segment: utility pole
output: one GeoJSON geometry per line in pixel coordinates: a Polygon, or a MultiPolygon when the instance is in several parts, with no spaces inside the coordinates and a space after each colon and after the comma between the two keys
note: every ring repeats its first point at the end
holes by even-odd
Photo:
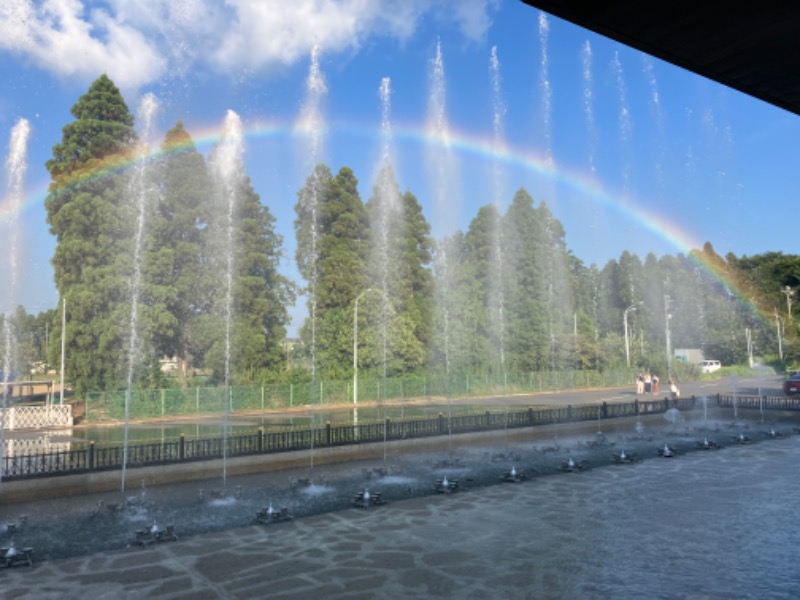
{"type": "Polygon", "coordinates": [[[792,298],[795,292],[795,290],[787,285],[781,291],[786,295],[788,320],[791,321],[792,319],[792,309],[791,311],[792,303],[792,298]]]}

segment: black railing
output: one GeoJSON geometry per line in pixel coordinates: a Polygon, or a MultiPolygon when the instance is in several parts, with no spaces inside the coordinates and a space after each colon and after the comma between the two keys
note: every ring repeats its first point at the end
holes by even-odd
{"type": "MultiPolygon", "coordinates": [[[[523,409],[508,411],[448,415],[440,414],[433,417],[363,422],[356,424],[329,424],[268,431],[260,429],[253,433],[202,439],[187,440],[183,437],[158,443],[128,444],[126,468],[132,468],[234,457],[359,444],[496,430],[512,429],[663,413],[672,408],[686,411],[698,406],[696,397],[688,397],[618,403],[523,409]]],[[[98,447],[92,442],[77,449],[2,457],[2,477],[3,481],[122,469],[125,458],[123,446],[98,447]]],[[[771,410],[800,410],[800,398],[786,397],[769,397],[723,396],[717,395],[708,399],[716,406],[771,410]]]]}
{"type": "Polygon", "coordinates": [[[777,396],[773,397],[763,396],[723,395],[718,394],[714,398],[717,406],[731,408],[775,410],[800,411],[800,396],[777,396]]]}

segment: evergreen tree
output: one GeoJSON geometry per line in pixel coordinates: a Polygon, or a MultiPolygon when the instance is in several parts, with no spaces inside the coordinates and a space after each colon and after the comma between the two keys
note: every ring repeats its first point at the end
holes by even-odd
{"type": "MultiPolygon", "coordinates": [[[[216,381],[224,381],[226,360],[229,364],[231,382],[240,384],[265,379],[270,372],[285,364],[283,343],[288,316],[286,305],[293,300],[294,289],[290,282],[278,273],[282,240],[274,231],[274,218],[254,190],[240,159],[233,159],[235,163],[231,167],[226,180],[213,176],[206,249],[207,263],[214,269],[208,281],[212,304],[207,314],[198,320],[197,330],[201,339],[207,340],[205,348],[198,349],[205,355],[205,366],[213,369],[216,381]],[[226,347],[226,331],[230,317],[230,348],[226,347]],[[227,288],[230,282],[230,299],[227,288]]],[[[209,160],[213,172],[220,174],[219,161],[232,159],[221,157],[221,146],[217,145],[210,153],[209,160]]]]}
{"type": "Polygon", "coordinates": [[[282,251],[282,237],[275,232],[275,219],[267,207],[261,203],[248,178],[244,177],[240,184],[236,266],[236,279],[234,289],[236,328],[234,340],[234,363],[236,372],[243,381],[263,381],[267,374],[281,369],[285,363],[285,355],[283,347],[288,321],[287,305],[294,302],[295,294],[294,285],[278,272],[282,251]]]}
{"type": "Polygon", "coordinates": [[[501,216],[494,205],[485,205],[480,208],[475,218],[471,221],[467,232],[464,237],[465,259],[469,264],[468,269],[474,281],[473,291],[474,295],[472,304],[475,326],[472,355],[469,363],[484,371],[491,369],[497,372],[502,372],[504,359],[500,356],[500,349],[505,352],[505,332],[499,330],[499,320],[497,312],[500,279],[496,269],[498,232],[500,225],[501,216]]]}
{"type": "Polygon", "coordinates": [[[298,201],[295,207],[296,214],[295,229],[297,241],[296,259],[300,273],[307,283],[305,289],[308,318],[301,333],[308,351],[306,357],[310,360],[312,385],[316,378],[317,335],[316,334],[319,293],[318,261],[319,255],[321,208],[326,186],[330,185],[332,174],[326,165],[318,164],[307,179],[305,187],[298,192],[298,201]]]}
{"type": "MultiPolygon", "coordinates": [[[[120,386],[124,351],[124,329],[130,309],[129,281],[132,255],[132,212],[126,201],[127,177],[123,166],[132,156],[136,142],[134,119],[117,88],[106,75],[101,75],[70,110],[76,120],[63,127],[62,141],[53,147],[53,158],[45,164],[52,177],[46,204],[48,224],[57,241],[53,263],[57,288],[61,297],[67,300],[66,363],[67,378],[72,381],[78,394],[94,389],[105,389],[120,386]]],[[[60,339],[60,322],[57,322],[52,340],[60,339]]],[[[56,343],[51,346],[51,356],[57,353],[56,343]]]]}
{"type": "Polygon", "coordinates": [[[637,254],[624,250],[618,259],[615,273],[618,289],[615,295],[614,305],[617,325],[611,331],[621,333],[624,341],[625,311],[630,308],[627,318],[628,330],[628,348],[632,368],[638,364],[642,368],[648,367],[643,357],[644,348],[645,328],[650,322],[661,323],[663,333],[663,318],[659,318],[659,313],[652,314],[653,307],[662,306],[663,286],[660,270],[652,262],[646,269],[637,254]]]}
{"type": "Polygon", "coordinates": [[[544,228],[533,205],[533,199],[526,190],[520,188],[515,195],[504,218],[504,265],[506,274],[504,288],[506,311],[507,340],[510,367],[512,371],[527,372],[540,369],[550,368],[551,326],[550,278],[545,275],[546,254],[542,251],[547,245],[544,228]]]}
{"type": "Polygon", "coordinates": [[[379,314],[370,314],[370,321],[378,327],[379,346],[365,349],[365,360],[373,366],[394,374],[420,367],[426,363],[431,326],[432,276],[429,266],[432,259],[431,250],[430,228],[414,195],[410,192],[401,195],[391,167],[387,165],[381,171],[367,206],[372,231],[369,270],[372,288],[380,291],[382,304],[379,314]]]}
{"type": "Polygon", "coordinates": [[[442,241],[437,247],[435,265],[437,281],[435,362],[447,373],[461,374],[487,371],[492,352],[489,341],[485,334],[487,309],[484,300],[486,295],[476,274],[476,262],[472,259],[465,235],[459,231],[442,241]]]}
{"type": "MultiPolygon", "coordinates": [[[[617,336],[621,341],[625,335],[622,329],[622,303],[619,299],[620,291],[624,286],[620,286],[619,265],[617,261],[612,259],[607,262],[598,275],[597,298],[597,321],[599,332],[599,337],[601,341],[610,336],[617,336]]],[[[625,360],[624,343],[609,352],[608,348],[601,351],[601,365],[620,364],[625,360]]]]}
{"type": "Polygon", "coordinates": [[[396,315],[393,325],[395,329],[394,340],[400,340],[400,347],[395,350],[394,362],[396,372],[402,372],[417,369],[427,364],[427,352],[431,340],[433,288],[433,277],[430,265],[432,261],[432,241],[430,237],[430,227],[415,196],[408,190],[401,198],[400,224],[395,241],[399,248],[393,253],[397,261],[397,276],[391,284],[393,304],[396,315]]]}
{"type": "Polygon", "coordinates": [[[746,324],[750,331],[754,345],[766,354],[768,348],[775,349],[768,353],[774,353],[777,348],[777,327],[781,327],[782,335],[782,347],[786,364],[796,364],[800,359],[800,317],[797,316],[798,290],[800,286],[800,257],[796,255],[785,255],[780,252],[769,252],[759,255],[738,257],[728,254],[726,258],[729,268],[735,271],[739,280],[745,282],[746,289],[758,289],[762,300],[761,306],[773,314],[768,328],[763,320],[753,318],[752,314],[747,315],[746,324]],[[772,309],[766,308],[771,305],[772,309]]]}
{"type": "Polygon", "coordinates": [[[632,342],[631,351],[632,364],[638,364],[640,368],[646,368],[648,361],[644,358],[653,354],[655,341],[661,338],[661,334],[664,330],[664,324],[663,311],[659,312],[663,304],[663,298],[665,291],[665,273],[667,269],[656,257],[653,253],[648,253],[643,264],[640,284],[631,298],[638,308],[629,315],[632,342]]]}
{"type": "Polygon", "coordinates": [[[596,285],[598,274],[596,266],[592,265],[588,268],[576,257],[570,254],[570,269],[573,282],[573,295],[575,303],[577,334],[575,353],[575,369],[592,369],[597,368],[598,346],[598,331],[596,319],[596,285]]]}
{"type": "Polygon", "coordinates": [[[543,200],[536,210],[538,224],[537,247],[537,259],[542,277],[541,287],[546,294],[544,304],[548,322],[548,331],[550,339],[549,356],[550,367],[555,370],[570,368],[574,360],[575,341],[573,332],[575,315],[573,282],[570,277],[569,259],[564,238],[565,234],[563,226],[555,217],[543,200]]]}
{"type": "MultiPolygon", "coordinates": [[[[28,379],[28,375],[37,363],[45,360],[43,353],[46,334],[45,329],[46,323],[43,317],[48,316],[48,312],[37,315],[28,314],[23,306],[19,305],[13,314],[0,314],[0,357],[10,357],[8,376],[18,379],[28,379]],[[7,338],[4,334],[6,330],[6,318],[10,329],[11,348],[6,347],[7,338]]],[[[0,374],[4,370],[4,359],[0,364],[0,374]]]]}
{"type": "Polygon", "coordinates": [[[705,312],[706,337],[702,342],[705,357],[719,359],[725,364],[744,362],[746,355],[745,329],[748,325],[748,313],[755,316],[748,305],[764,308],[764,300],[757,288],[753,286],[715,252],[713,246],[707,242],[701,251],[692,251],[691,257],[713,275],[704,278],[707,283],[702,287],[705,312]]]}
{"type": "MultiPolygon", "coordinates": [[[[313,276],[312,265],[316,265],[316,296],[314,300],[316,307],[316,361],[321,376],[328,378],[342,377],[350,372],[352,361],[353,311],[355,299],[368,288],[364,262],[368,248],[368,234],[367,215],[357,189],[357,180],[351,169],[343,167],[334,178],[326,165],[318,165],[303,189],[298,192],[295,227],[298,243],[296,256],[299,270],[308,283],[313,276]],[[312,257],[312,232],[311,205],[315,193],[317,209],[316,258],[312,257]]],[[[300,331],[305,348],[310,348],[311,322],[309,317],[300,331]]],[[[367,294],[360,309],[369,304],[371,294],[367,294]]],[[[370,333],[361,329],[365,337],[370,333]]],[[[360,335],[362,345],[364,337],[360,335]]]]}
{"type": "Polygon", "coordinates": [[[179,120],[167,133],[161,146],[162,158],[158,167],[160,184],[159,205],[150,227],[150,251],[148,257],[146,303],[149,307],[155,355],[178,358],[178,372],[181,383],[185,386],[188,367],[194,357],[199,365],[204,357],[194,350],[201,346],[197,341],[198,316],[209,313],[213,304],[211,273],[208,268],[207,251],[209,244],[207,238],[211,187],[211,183],[203,156],[196,149],[192,139],[179,120]]]}

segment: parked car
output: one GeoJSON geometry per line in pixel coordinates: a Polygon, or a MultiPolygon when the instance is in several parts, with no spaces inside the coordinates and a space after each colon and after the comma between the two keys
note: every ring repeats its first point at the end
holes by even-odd
{"type": "Polygon", "coordinates": [[[783,390],[785,394],[789,395],[796,394],[800,394],[800,373],[796,373],[791,375],[784,381],[783,386],[783,390]]]}
{"type": "Polygon", "coordinates": [[[701,373],[712,373],[720,369],[721,365],[720,361],[716,360],[704,360],[699,363],[699,366],[701,373]]]}

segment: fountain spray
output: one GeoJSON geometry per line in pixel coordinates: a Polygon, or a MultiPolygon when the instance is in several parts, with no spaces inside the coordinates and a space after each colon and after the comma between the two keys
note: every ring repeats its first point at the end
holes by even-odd
{"type": "Polygon", "coordinates": [[[16,337],[10,321],[15,300],[19,267],[19,230],[18,215],[22,207],[24,178],[27,167],[27,146],[30,133],[30,126],[27,120],[20,118],[13,128],[10,137],[9,152],[6,162],[7,184],[7,201],[11,218],[11,241],[9,255],[10,277],[6,291],[6,308],[3,331],[5,348],[2,365],[2,412],[0,416],[0,479],[2,479],[3,454],[5,445],[5,432],[11,371],[15,363],[16,337]]]}
{"type": "Polygon", "coordinates": [[[492,300],[495,310],[495,319],[494,327],[498,332],[496,341],[500,359],[501,372],[505,375],[505,313],[503,287],[504,275],[501,221],[499,217],[502,202],[503,190],[502,172],[500,164],[500,154],[504,144],[504,118],[506,110],[502,97],[501,74],[500,69],[501,65],[498,57],[497,46],[492,46],[490,60],[490,76],[492,89],[493,109],[493,202],[497,210],[498,218],[493,231],[492,250],[495,268],[493,296],[492,300]]]}
{"type": "Polygon", "coordinates": [[[138,312],[140,297],[142,274],[142,256],[147,219],[151,204],[152,188],[149,179],[149,142],[158,106],[156,98],[151,92],[142,97],[139,108],[139,119],[143,124],[142,141],[138,150],[139,155],[129,184],[128,195],[136,210],[136,221],[134,235],[133,258],[133,270],[130,283],[130,307],[127,381],[125,399],[125,420],[123,446],[123,455],[121,475],[121,494],[125,493],[130,411],[134,371],[137,363],[138,349],[138,312]]]}
{"type": "Polygon", "coordinates": [[[223,316],[225,328],[224,351],[224,387],[225,391],[223,437],[223,491],[227,481],[227,454],[229,419],[232,401],[231,378],[231,360],[233,313],[233,285],[235,269],[236,235],[236,221],[238,210],[238,192],[243,151],[243,135],[240,117],[233,110],[228,110],[223,125],[222,135],[214,154],[212,164],[225,214],[223,221],[224,232],[223,236],[224,278],[225,282],[223,316]]]}
{"type": "MultiPolygon", "coordinates": [[[[321,108],[327,89],[319,63],[320,46],[316,45],[312,49],[309,71],[306,81],[306,98],[300,115],[300,126],[308,135],[308,154],[310,158],[312,174],[311,179],[310,209],[311,217],[311,246],[309,288],[310,286],[311,364],[310,401],[314,405],[314,398],[317,393],[316,372],[317,361],[316,356],[317,302],[318,270],[319,205],[321,186],[316,167],[322,155],[324,124],[321,108]]],[[[312,413],[311,434],[311,447],[310,470],[314,469],[314,417],[312,413]]]]}

